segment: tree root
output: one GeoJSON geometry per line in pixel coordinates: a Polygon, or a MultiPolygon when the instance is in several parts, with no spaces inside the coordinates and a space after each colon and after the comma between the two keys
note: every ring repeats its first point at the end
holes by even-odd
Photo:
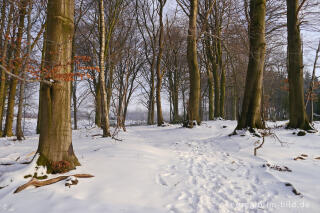
{"type": "Polygon", "coordinates": [[[14,193],[18,193],[30,186],[40,187],[53,184],[66,179],[72,176],[78,178],[91,178],[95,176],[88,174],[74,174],[76,175],[62,176],[61,176],[47,180],[43,181],[40,181],[35,178],[33,178],[28,182],[27,183],[20,186],[14,191],[14,193]]]}

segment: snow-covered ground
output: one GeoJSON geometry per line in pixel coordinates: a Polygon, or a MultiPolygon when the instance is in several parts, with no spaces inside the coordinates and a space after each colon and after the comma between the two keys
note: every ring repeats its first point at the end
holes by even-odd
{"type": "MultiPolygon", "coordinates": [[[[294,130],[287,130],[278,126],[285,123],[269,123],[281,143],[273,136],[266,136],[264,146],[257,150],[257,156],[253,155],[254,147],[258,146],[257,141],[261,143],[262,139],[243,132],[231,137],[227,136],[234,130],[236,122],[232,121],[205,122],[202,126],[191,129],[182,128],[178,125],[164,127],[148,126],[141,126],[129,127],[126,133],[120,132],[118,136],[123,141],[118,141],[92,136],[102,132],[98,129],[82,129],[73,132],[73,143],[75,151],[82,165],[68,174],[89,173],[96,177],[89,179],[80,179],[78,184],[69,188],[65,186],[65,182],[60,182],[39,188],[28,188],[18,194],[13,194],[15,188],[29,181],[23,177],[33,172],[34,164],[26,165],[20,163],[32,158],[32,152],[36,150],[38,137],[34,135],[28,136],[25,141],[19,142],[8,139],[0,139],[0,163],[13,164],[0,167],[0,187],[5,187],[0,190],[0,212],[37,212],[55,213],[60,212],[147,213],[155,213],[170,212],[174,213],[243,212],[320,212],[320,160],[316,159],[320,156],[320,133],[315,133],[300,137],[293,134],[294,130]],[[302,155],[304,160],[293,160],[302,155]]],[[[320,123],[316,123],[316,128],[320,131],[320,123]]]]}

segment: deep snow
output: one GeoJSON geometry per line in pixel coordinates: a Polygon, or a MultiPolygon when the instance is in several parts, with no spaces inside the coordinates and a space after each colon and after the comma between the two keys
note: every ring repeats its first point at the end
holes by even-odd
{"type": "MultiPolygon", "coordinates": [[[[89,179],[80,179],[77,186],[66,187],[63,181],[55,184],[39,188],[29,188],[17,194],[12,194],[15,189],[28,181],[24,176],[34,172],[35,163],[28,165],[18,164],[31,159],[33,153],[37,147],[38,136],[34,135],[27,136],[26,140],[19,142],[9,139],[0,139],[0,163],[10,163],[15,165],[0,166],[0,187],[5,187],[0,190],[0,212],[45,212],[49,213],[64,212],[150,213],[167,212],[177,213],[200,212],[320,212],[320,160],[314,159],[320,156],[320,133],[314,133],[301,137],[292,134],[295,130],[287,130],[280,126],[285,122],[268,123],[272,130],[283,143],[281,144],[271,136],[266,137],[264,146],[257,151],[257,157],[253,156],[253,149],[262,139],[251,135],[247,132],[240,132],[235,136],[228,136],[234,129],[237,122],[231,121],[205,122],[202,126],[191,129],[182,128],[178,125],[164,127],[148,126],[129,127],[126,133],[120,132],[118,136],[123,142],[92,136],[102,132],[98,129],[84,129],[73,131],[73,143],[76,154],[82,165],[68,174],[89,173],[96,177],[89,179]],[[287,167],[293,172],[278,171],[268,168],[265,164],[272,166],[287,167]],[[303,160],[293,160],[302,154],[309,155],[303,160]],[[293,187],[302,195],[295,195],[292,191],[293,187]],[[285,186],[288,182],[293,186],[285,186]]],[[[320,123],[316,123],[316,128],[320,131],[320,123]]]]}

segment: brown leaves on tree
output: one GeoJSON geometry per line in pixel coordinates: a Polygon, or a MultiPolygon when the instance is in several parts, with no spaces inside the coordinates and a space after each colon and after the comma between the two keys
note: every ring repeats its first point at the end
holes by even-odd
{"type": "MultiPolygon", "coordinates": [[[[28,64],[26,64],[26,70],[27,76],[29,76],[31,80],[50,79],[57,81],[74,81],[77,76],[82,80],[86,79],[93,79],[93,76],[88,72],[100,72],[99,67],[91,66],[85,66],[91,61],[91,57],[87,56],[74,56],[73,60],[65,64],[57,64],[51,67],[41,67],[37,61],[30,59],[28,64]],[[72,64],[77,71],[78,72],[65,73],[64,70],[68,68],[72,64]]],[[[15,66],[17,66],[23,62],[23,58],[16,58],[14,59],[10,59],[8,65],[4,67],[9,71],[13,70],[15,66]]],[[[49,54],[54,54],[53,52],[49,54]]]]}

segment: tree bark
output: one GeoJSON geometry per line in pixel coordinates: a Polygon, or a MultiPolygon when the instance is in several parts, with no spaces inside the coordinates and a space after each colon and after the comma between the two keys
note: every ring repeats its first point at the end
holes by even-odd
{"type": "Polygon", "coordinates": [[[199,109],[200,105],[199,101],[200,97],[200,71],[198,66],[197,49],[197,24],[198,4],[198,0],[192,0],[190,3],[189,27],[188,31],[187,46],[187,57],[190,76],[189,78],[190,82],[190,92],[188,110],[189,125],[192,129],[193,125],[193,120],[200,124],[201,120],[199,113],[199,109]]]}
{"type": "Polygon", "coordinates": [[[249,60],[247,72],[246,83],[241,115],[238,122],[237,129],[250,128],[253,132],[253,128],[261,129],[265,127],[263,122],[261,118],[261,102],[262,94],[263,74],[265,55],[266,46],[265,41],[265,24],[266,4],[266,0],[250,0],[250,13],[249,36],[250,47],[249,56],[249,60]]]}
{"type": "MultiPolygon", "coordinates": [[[[73,151],[71,121],[71,97],[71,87],[70,82],[53,76],[47,76],[48,80],[54,81],[51,85],[45,84],[41,84],[41,96],[40,135],[39,144],[37,152],[40,156],[37,162],[38,165],[46,166],[48,173],[62,173],[73,169],[80,164],[73,151]]],[[[47,36],[45,68],[49,70],[55,69],[54,74],[65,74],[67,75],[71,73],[72,51],[72,41],[74,30],[74,0],[49,0],[47,10],[47,36]]]]}
{"type": "Polygon", "coordinates": [[[300,33],[300,24],[298,20],[298,8],[299,0],[287,0],[287,19],[288,41],[288,69],[289,91],[289,121],[288,128],[298,128],[306,130],[313,128],[311,127],[306,113],[304,101],[304,91],[303,72],[302,49],[300,33]]]}

